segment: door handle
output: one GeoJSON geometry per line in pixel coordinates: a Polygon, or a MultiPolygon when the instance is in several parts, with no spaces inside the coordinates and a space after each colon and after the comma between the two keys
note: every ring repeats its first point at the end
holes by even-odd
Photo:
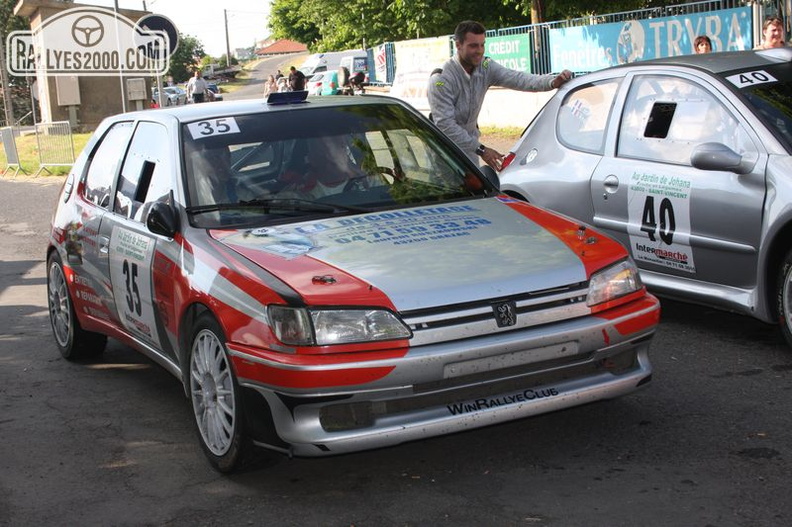
{"type": "Polygon", "coordinates": [[[611,174],[604,179],[603,184],[605,191],[603,194],[603,199],[607,200],[609,194],[615,194],[618,190],[619,184],[619,180],[617,176],[611,174]]]}
{"type": "Polygon", "coordinates": [[[108,236],[100,235],[99,238],[99,252],[100,254],[105,255],[109,254],[109,245],[110,241],[108,236]]]}

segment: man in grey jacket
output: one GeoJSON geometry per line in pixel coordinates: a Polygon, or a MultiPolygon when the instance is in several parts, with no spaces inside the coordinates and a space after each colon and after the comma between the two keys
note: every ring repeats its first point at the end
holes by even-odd
{"type": "Polygon", "coordinates": [[[522,91],[546,91],[558,88],[572,77],[572,73],[566,69],[558,75],[536,75],[509,69],[484,56],[485,27],[476,21],[464,21],[457,26],[454,36],[457,53],[443,65],[442,72],[431,74],[428,89],[428,99],[432,118],[437,126],[465,152],[476,165],[479,157],[495,170],[500,170],[503,155],[493,149],[480,144],[477,120],[487,91],[490,86],[499,86],[522,91]]]}

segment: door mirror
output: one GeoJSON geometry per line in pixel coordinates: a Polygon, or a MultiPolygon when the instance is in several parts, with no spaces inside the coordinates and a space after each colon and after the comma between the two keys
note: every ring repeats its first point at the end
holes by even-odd
{"type": "Polygon", "coordinates": [[[740,174],[745,174],[750,172],[753,168],[755,161],[747,158],[735,152],[725,145],[720,143],[709,142],[701,144],[695,147],[691,154],[691,165],[696,168],[703,170],[718,171],[728,171],[740,174]]]}
{"type": "Polygon", "coordinates": [[[155,202],[151,207],[146,218],[146,226],[152,233],[168,237],[172,239],[178,230],[178,218],[173,207],[164,202],[155,202]]]}

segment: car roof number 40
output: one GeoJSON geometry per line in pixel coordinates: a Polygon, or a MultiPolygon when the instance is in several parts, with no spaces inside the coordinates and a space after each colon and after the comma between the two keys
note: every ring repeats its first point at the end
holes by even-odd
{"type": "Polygon", "coordinates": [[[759,69],[758,71],[744,72],[727,77],[725,78],[739,88],[744,88],[765,83],[777,82],[777,79],[765,71],[759,69]]]}
{"type": "Polygon", "coordinates": [[[191,123],[187,125],[193,140],[197,140],[214,136],[235,133],[239,133],[240,131],[234,117],[225,117],[223,118],[217,118],[191,123]]]}

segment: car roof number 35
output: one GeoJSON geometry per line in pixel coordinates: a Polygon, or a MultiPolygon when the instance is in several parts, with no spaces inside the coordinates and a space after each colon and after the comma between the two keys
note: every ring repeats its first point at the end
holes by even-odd
{"type": "Polygon", "coordinates": [[[237,123],[233,117],[225,117],[223,118],[216,118],[192,123],[188,124],[188,128],[191,134],[193,141],[218,135],[231,134],[240,132],[237,123]]]}

